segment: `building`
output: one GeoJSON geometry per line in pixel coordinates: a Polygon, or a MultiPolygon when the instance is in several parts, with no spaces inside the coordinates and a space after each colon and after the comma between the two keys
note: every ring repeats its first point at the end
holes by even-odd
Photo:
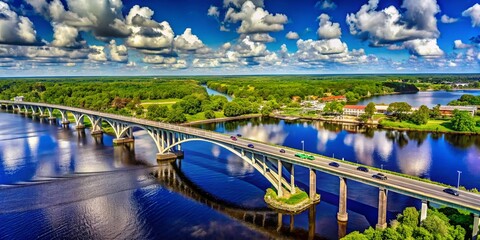
{"type": "Polygon", "coordinates": [[[477,110],[477,107],[475,106],[443,106],[443,105],[439,108],[441,115],[445,116],[449,116],[453,115],[454,110],[464,111],[468,112],[473,116],[474,116],[477,110]]]}
{"type": "Polygon", "coordinates": [[[327,102],[342,101],[346,102],[347,100],[345,96],[327,96],[329,97],[324,97],[319,100],[322,102],[327,102]]]}
{"type": "Polygon", "coordinates": [[[387,108],[388,110],[388,105],[375,105],[376,111],[376,113],[382,114],[386,114],[388,113],[387,108]]]}
{"type": "Polygon", "coordinates": [[[14,96],[14,101],[23,101],[24,100],[24,96],[16,96],[15,98],[14,96]]]}
{"type": "Polygon", "coordinates": [[[345,105],[343,109],[343,113],[344,115],[359,116],[365,113],[365,110],[366,106],[356,105],[345,105]]]}

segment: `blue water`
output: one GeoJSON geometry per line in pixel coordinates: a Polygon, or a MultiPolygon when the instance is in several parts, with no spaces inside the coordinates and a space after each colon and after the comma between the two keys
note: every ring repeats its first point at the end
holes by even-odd
{"type": "Polygon", "coordinates": [[[202,85],[206,90],[208,95],[218,95],[226,97],[229,102],[233,100],[233,99],[230,95],[219,92],[213,89],[208,88],[207,85],[202,85]]]}
{"type": "Polygon", "coordinates": [[[451,101],[459,99],[462,95],[467,94],[475,95],[476,96],[480,95],[480,90],[458,90],[454,91],[434,91],[420,92],[412,94],[405,94],[391,95],[377,96],[369,98],[362,100],[357,103],[359,105],[366,105],[370,102],[373,102],[377,104],[389,104],[393,102],[405,102],[409,103],[412,107],[420,107],[421,105],[425,105],[429,107],[433,107],[438,104],[442,105],[446,105],[451,101]]]}
{"type": "MultiPolygon", "coordinates": [[[[184,145],[185,157],[179,164],[181,168],[172,174],[177,179],[186,179],[194,184],[192,192],[200,191],[199,196],[193,198],[178,188],[178,183],[165,181],[152,175],[166,164],[156,165],[154,147],[147,134],[141,131],[135,131],[135,150],[131,151],[122,146],[112,147],[112,138],[105,134],[100,138],[93,138],[87,129],[83,132],[15,114],[0,112],[0,200],[0,239],[63,239],[67,238],[96,239],[110,239],[114,238],[129,239],[270,239],[282,236],[293,239],[304,238],[311,229],[317,238],[338,239],[339,227],[344,228],[345,233],[366,228],[376,223],[377,189],[349,181],[349,221],[347,226],[339,226],[336,220],[338,178],[318,173],[318,191],[322,197],[321,202],[312,210],[315,214],[313,219],[309,219],[309,211],[294,216],[294,231],[289,230],[290,216],[284,214],[281,220],[282,229],[277,233],[279,213],[272,212],[263,227],[258,214],[254,225],[252,215],[247,214],[244,221],[237,211],[233,213],[212,206],[207,200],[213,198],[215,203],[221,203],[248,211],[267,208],[263,198],[265,191],[271,185],[258,172],[231,153],[207,143],[189,143],[184,145]]],[[[391,193],[389,200],[389,218],[393,217],[407,205],[418,205],[418,201],[391,193]]],[[[295,172],[299,187],[307,190],[308,170],[298,167],[295,172]]]]}

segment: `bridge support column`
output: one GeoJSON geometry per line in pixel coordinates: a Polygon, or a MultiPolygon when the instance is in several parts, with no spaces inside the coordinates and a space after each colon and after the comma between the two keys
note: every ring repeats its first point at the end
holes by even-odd
{"type": "Polygon", "coordinates": [[[77,124],[79,125],[76,125],[76,129],[78,130],[82,130],[85,129],[85,125],[81,124],[77,124]]]}
{"type": "Polygon", "coordinates": [[[476,240],[478,239],[480,223],[479,219],[479,215],[478,214],[474,214],[473,230],[472,233],[472,240],[476,240]]]}
{"type": "Polygon", "coordinates": [[[291,194],[294,194],[296,192],[295,185],[294,170],[294,164],[291,164],[290,170],[290,174],[291,174],[290,178],[291,182],[290,180],[291,190],[291,194]]]}
{"type": "Polygon", "coordinates": [[[309,222],[308,239],[313,239],[315,238],[316,226],[316,205],[311,205],[309,209],[309,214],[308,216],[309,222]]]}
{"type": "Polygon", "coordinates": [[[277,191],[278,197],[283,197],[283,193],[282,178],[282,171],[283,165],[282,167],[282,162],[281,160],[277,160],[278,164],[278,181],[277,185],[278,183],[277,191]]]}
{"type": "Polygon", "coordinates": [[[128,138],[116,138],[118,139],[114,139],[113,142],[115,146],[124,145],[128,147],[130,149],[134,149],[134,139],[128,138]]]}
{"type": "Polygon", "coordinates": [[[427,200],[422,200],[420,215],[420,223],[426,219],[427,218],[428,202],[427,200]]]}
{"type": "Polygon", "coordinates": [[[309,184],[309,196],[312,201],[316,200],[315,199],[316,193],[316,173],[315,169],[310,168],[309,171],[310,171],[309,184]]]}
{"type": "Polygon", "coordinates": [[[385,229],[387,226],[386,220],[387,202],[387,190],[382,188],[379,189],[379,194],[378,213],[378,221],[376,227],[378,229],[385,229]]]}
{"type": "Polygon", "coordinates": [[[344,222],[348,221],[347,204],[347,187],[346,178],[340,177],[339,197],[339,210],[337,214],[337,220],[343,222],[344,222]]]}

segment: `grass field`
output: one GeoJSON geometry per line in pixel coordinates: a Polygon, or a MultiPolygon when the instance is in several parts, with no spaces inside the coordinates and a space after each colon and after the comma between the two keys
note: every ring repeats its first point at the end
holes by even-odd
{"type": "Polygon", "coordinates": [[[150,105],[154,104],[170,106],[181,100],[182,99],[171,98],[170,99],[166,99],[148,100],[143,100],[141,104],[142,105],[145,107],[149,107],[147,106],[150,105]]]}
{"type": "MultiPolygon", "coordinates": [[[[198,121],[202,120],[206,120],[204,113],[205,112],[201,112],[199,113],[194,115],[190,115],[186,114],[187,122],[198,121]]],[[[215,117],[218,118],[224,118],[225,116],[222,111],[218,112],[215,112],[215,117]]]]}
{"type": "MultiPolygon", "coordinates": [[[[389,120],[385,119],[381,121],[381,125],[385,127],[396,128],[415,130],[425,131],[440,132],[457,132],[450,128],[450,120],[429,120],[427,124],[423,125],[417,125],[412,123],[406,122],[396,122],[389,120]]],[[[480,127],[476,127],[476,129],[475,133],[480,133],[480,127]]],[[[478,120],[477,117],[476,120],[478,120]]]]}

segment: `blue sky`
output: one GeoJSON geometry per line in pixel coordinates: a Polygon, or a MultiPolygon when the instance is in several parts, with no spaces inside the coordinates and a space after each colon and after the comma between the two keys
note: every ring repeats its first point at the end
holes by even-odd
{"type": "Polygon", "coordinates": [[[2,0],[0,4],[0,76],[127,75],[203,75],[246,74],[323,74],[368,73],[478,73],[480,58],[480,3],[470,0],[396,0],[301,0],[297,1],[277,0],[151,0],[2,0]]]}

